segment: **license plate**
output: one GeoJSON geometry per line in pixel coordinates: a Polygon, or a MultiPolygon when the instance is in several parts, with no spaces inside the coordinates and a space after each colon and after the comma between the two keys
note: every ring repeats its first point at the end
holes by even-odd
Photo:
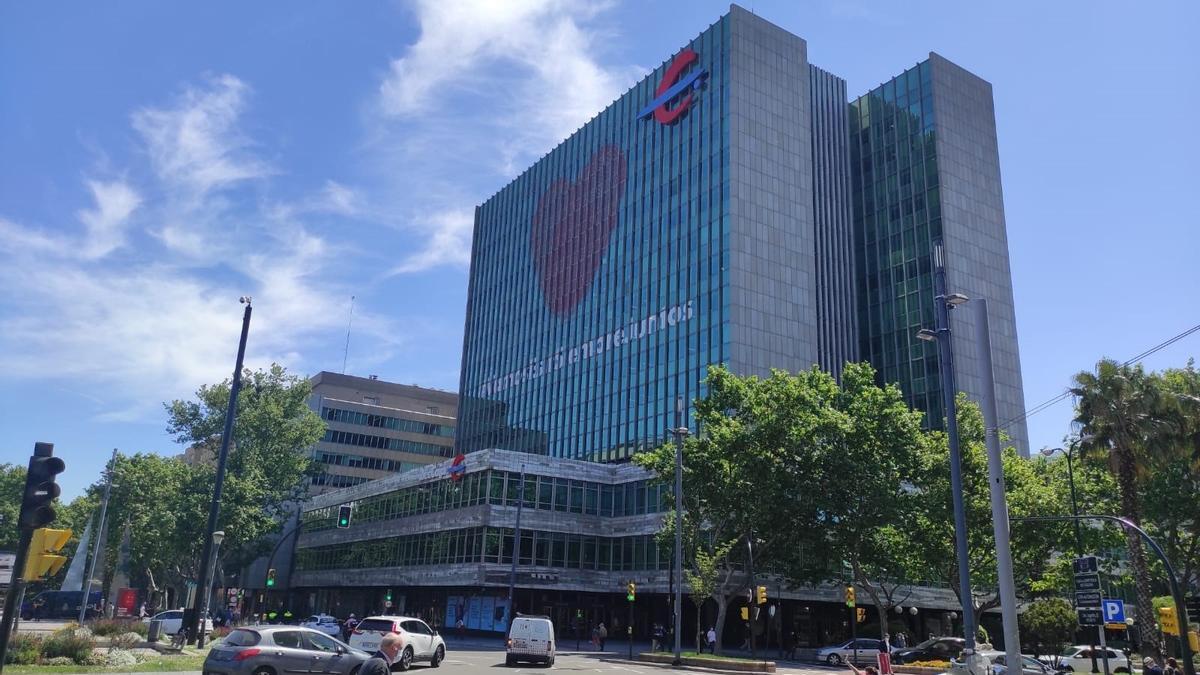
{"type": "Polygon", "coordinates": [[[377,649],[380,643],[378,642],[372,642],[364,641],[362,644],[361,649],[365,651],[373,650],[377,649]]]}

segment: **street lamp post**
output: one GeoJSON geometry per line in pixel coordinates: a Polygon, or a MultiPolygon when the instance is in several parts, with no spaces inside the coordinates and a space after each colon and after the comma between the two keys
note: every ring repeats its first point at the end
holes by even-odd
{"type": "Polygon", "coordinates": [[[690,431],[683,421],[684,406],[682,397],[677,397],[676,408],[676,428],[672,431],[676,437],[675,460],[675,540],[673,580],[674,584],[673,611],[673,630],[674,634],[673,665],[677,666],[681,664],[681,605],[683,574],[682,541],[682,511],[683,507],[682,486],[683,460],[683,444],[690,431]]]}
{"type": "MultiPolygon", "coordinates": [[[[243,295],[239,300],[245,306],[238,350],[230,390],[230,394],[216,467],[213,492],[205,531],[206,535],[201,560],[201,566],[198,580],[203,583],[209,573],[209,560],[212,555],[212,539],[216,531],[216,522],[218,518],[226,465],[237,411],[237,401],[242,381],[241,377],[252,311],[251,298],[243,295]]],[[[192,611],[186,627],[189,644],[196,640],[199,618],[195,615],[202,601],[198,599],[192,604],[192,611]]]]}
{"type": "Polygon", "coordinates": [[[934,244],[935,312],[936,330],[923,329],[916,334],[919,339],[936,342],[938,349],[939,368],[944,410],[946,415],[946,430],[950,446],[951,484],[955,525],[955,536],[958,565],[959,591],[962,606],[965,647],[964,651],[969,655],[975,652],[975,621],[970,579],[965,510],[962,493],[963,489],[961,459],[955,401],[956,391],[951,344],[951,333],[949,325],[949,309],[966,301],[964,295],[947,295],[945,269],[944,248],[941,240],[934,244]]]}
{"type": "Polygon", "coordinates": [[[210,605],[215,573],[216,561],[220,545],[224,539],[225,533],[219,530],[212,533],[212,558],[209,562],[208,574],[204,585],[203,592],[199,634],[197,640],[197,646],[202,649],[206,641],[205,622],[210,610],[210,605]]]}

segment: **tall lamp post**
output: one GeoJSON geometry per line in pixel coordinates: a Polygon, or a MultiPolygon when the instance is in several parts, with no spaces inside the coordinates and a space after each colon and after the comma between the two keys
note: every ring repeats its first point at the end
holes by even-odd
{"type": "Polygon", "coordinates": [[[683,397],[677,397],[676,406],[676,427],[672,432],[676,436],[675,459],[675,530],[673,579],[674,583],[673,616],[674,647],[672,664],[677,666],[681,664],[681,603],[683,576],[682,539],[682,511],[683,507],[682,484],[683,462],[683,443],[690,432],[683,419],[684,410],[683,397]]]}
{"type": "MultiPolygon", "coordinates": [[[[209,560],[212,556],[212,538],[216,531],[216,523],[219,513],[225,471],[237,408],[237,401],[241,386],[241,377],[252,309],[250,296],[242,296],[238,301],[245,305],[238,351],[230,391],[230,398],[225,417],[222,438],[215,471],[214,490],[210,506],[205,532],[204,546],[198,580],[203,583],[209,573],[209,560]]],[[[193,604],[191,615],[187,622],[189,643],[195,642],[200,619],[197,614],[202,601],[198,597],[193,604]]]]}
{"type": "Polygon", "coordinates": [[[946,418],[946,430],[949,442],[951,479],[960,598],[962,603],[965,652],[969,655],[975,652],[975,621],[970,579],[965,510],[962,493],[963,489],[960,446],[956,414],[956,391],[951,344],[951,333],[949,325],[949,310],[953,307],[967,302],[968,298],[959,294],[948,295],[946,288],[944,249],[941,241],[937,241],[934,246],[935,313],[936,330],[922,329],[917,333],[917,338],[937,343],[941,387],[946,418]]]}
{"type": "Polygon", "coordinates": [[[206,620],[209,613],[215,573],[216,561],[220,545],[225,537],[224,531],[219,530],[212,533],[212,558],[209,562],[209,567],[203,590],[202,607],[200,619],[200,628],[197,643],[198,647],[203,648],[206,638],[206,620]]]}
{"type": "Polygon", "coordinates": [[[520,484],[514,534],[513,548],[508,593],[508,626],[511,627],[513,618],[515,618],[514,603],[514,594],[516,574],[520,546],[521,532],[521,520],[525,491],[525,464],[521,463],[520,484]]]}

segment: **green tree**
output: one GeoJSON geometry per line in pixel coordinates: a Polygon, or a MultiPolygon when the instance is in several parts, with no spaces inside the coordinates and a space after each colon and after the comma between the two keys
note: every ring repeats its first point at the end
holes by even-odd
{"type": "MultiPolygon", "coordinates": [[[[1176,569],[1183,587],[1190,588],[1200,584],[1200,372],[1190,360],[1185,368],[1165,370],[1160,377],[1171,409],[1170,413],[1176,422],[1164,442],[1169,444],[1164,450],[1150,457],[1150,469],[1139,474],[1140,492],[1148,531],[1160,544],[1176,569]]],[[[1165,578],[1165,572],[1157,558],[1151,562],[1155,580],[1165,578]]],[[[1156,589],[1165,590],[1165,585],[1157,584],[1156,589]]]]}
{"type": "MultiPolygon", "coordinates": [[[[1177,437],[1179,431],[1169,414],[1169,398],[1164,395],[1161,379],[1146,373],[1140,365],[1129,366],[1105,358],[1097,364],[1096,371],[1076,373],[1070,393],[1077,398],[1075,419],[1083,436],[1079,447],[1086,454],[1107,456],[1116,478],[1121,504],[1121,515],[1138,524],[1142,523],[1143,511],[1138,477],[1156,456],[1160,458],[1177,437]]],[[[1126,537],[1136,590],[1137,617],[1153,616],[1151,577],[1144,546],[1137,532],[1127,531],[1126,537]]],[[[1139,627],[1143,643],[1154,646],[1156,653],[1161,654],[1161,645],[1152,621],[1140,621],[1139,627]]]]}
{"type": "MultiPolygon", "coordinates": [[[[222,560],[237,567],[250,561],[267,551],[267,535],[277,532],[292,505],[306,494],[308,479],[320,470],[307,450],[323,436],[326,424],[307,406],[312,387],[307,379],[289,374],[275,363],[269,369],[244,372],[225,479],[218,527],[227,533],[220,550],[222,560]]],[[[200,387],[194,401],[177,400],[165,405],[169,416],[168,430],[180,443],[215,453],[220,445],[230,393],[230,381],[200,387]]],[[[193,515],[178,531],[191,532],[196,525],[202,533],[215,479],[215,463],[202,462],[187,477],[186,512],[193,515]]]]}
{"type": "MultiPolygon", "coordinates": [[[[798,430],[794,443],[785,450],[791,462],[810,462],[819,468],[819,476],[800,474],[786,486],[791,493],[806,492],[815,495],[817,530],[797,536],[788,548],[800,555],[789,559],[784,575],[797,583],[830,580],[830,573],[848,565],[854,583],[868,595],[880,612],[880,637],[889,632],[887,621],[892,609],[907,599],[905,581],[914,574],[914,557],[909,554],[902,530],[916,504],[906,487],[911,483],[924,438],[921,428],[922,413],[909,409],[897,385],[877,386],[875,372],[869,364],[848,364],[844,370],[840,387],[831,381],[822,383],[818,391],[827,395],[812,418],[830,420],[822,425],[798,430]]],[[[789,514],[791,503],[781,504],[780,515],[788,520],[810,518],[812,513],[789,514]]]]}
{"type": "MultiPolygon", "coordinates": [[[[946,583],[959,595],[958,572],[949,466],[949,444],[945,432],[931,432],[919,459],[910,497],[915,503],[912,518],[904,524],[910,553],[929,574],[930,579],[946,583]]],[[[961,393],[957,401],[963,484],[963,493],[973,599],[977,613],[999,606],[998,584],[983,421],[978,407],[961,393]]],[[[1053,553],[1069,545],[1069,523],[1012,523],[1010,530],[1014,572],[1018,592],[1028,592],[1051,571],[1053,553]]],[[[1019,456],[1013,448],[1007,447],[1001,452],[1010,519],[1063,513],[1058,487],[1039,476],[1033,463],[1019,456]]]]}
{"type": "Polygon", "coordinates": [[[23,498],[27,469],[23,466],[5,463],[0,465],[0,550],[15,550],[18,542],[19,533],[18,522],[20,509],[23,498]]]}
{"type": "Polygon", "coordinates": [[[1058,655],[1065,646],[1071,644],[1075,635],[1077,620],[1076,614],[1070,603],[1064,599],[1055,597],[1039,599],[1031,603],[1019,618],[1021,635],[1026,647],[1035,657],[1043,654],[1058,655]]]}

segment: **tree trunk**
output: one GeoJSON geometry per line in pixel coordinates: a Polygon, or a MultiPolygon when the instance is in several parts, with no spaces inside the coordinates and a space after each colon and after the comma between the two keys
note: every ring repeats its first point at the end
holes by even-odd
{"type": "MultiPolygon", "coordinates": [[[[1136,594],[1137,620],[1142,643],[1151,647],[1156,658],[1161,662],[1162,656],[1162,646],[1159,641],[1156,626],[1156,613],[1153,608],[1150,578],[1144,546],[1139,534],[1131,529],[1124,528],[1134,574],[1136,594]]],[[[1137,497],[1134,459],[1127,449],[1118,449],[1118,479],[1123,515],[1134,523],[1140,525],[1140,510],[1137,497]]],[[[1145,646],[1141,652],[1145,655],[1145,646]]]]}
{"type": "Polygon", "coordinates": [[[718,655],[721,653],[723,642],[723,632],[729,596],[722,596],[717,599],[718,610],[715,629],[716,635],[716,640],[714,654],[718,655]]]}

